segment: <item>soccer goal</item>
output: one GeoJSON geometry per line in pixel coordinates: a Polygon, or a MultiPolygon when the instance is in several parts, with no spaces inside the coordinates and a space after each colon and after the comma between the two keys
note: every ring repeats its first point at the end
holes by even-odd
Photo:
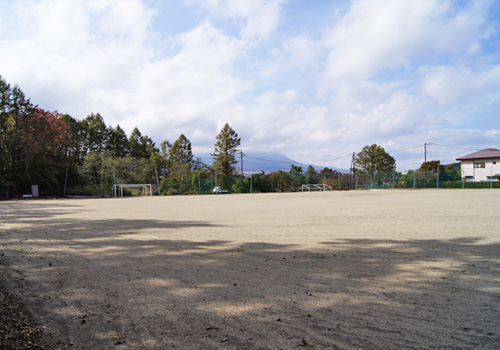
{"type": "Polygon", "coordinates": [[[332,187],[328,185],[324,184],[309,184],[305,185],[302,185],[301,188],[303,193],[305,190],[310,191],[321,191],[332,190],[332,187]]]}
{"type": "Polygon", "coordinates": [[[142,188],[142,195],[145,196],[152,196],[152,185],[150,184],[115,184],[114,186],[113,184],[113,189],[114,197],[123,197],[123,189],[126,188],[142,188]]]}

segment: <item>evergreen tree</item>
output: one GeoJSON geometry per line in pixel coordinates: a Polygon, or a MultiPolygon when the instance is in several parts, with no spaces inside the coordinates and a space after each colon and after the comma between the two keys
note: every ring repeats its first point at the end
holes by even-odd
{"type": "Polygon", "coordinates": [[[96,114],[92,113],[92,114],[82,121],[84,134],[85,134],[85,144],[86,152],[96,152],[98,153],[104,150],[109,140],[111,131],[106,125],[102,116],[98,113],[96,114]]]}
{"type": "Polygon", "coordinates": [[[10,109],[11,101],[11,91],[10,86],[0,75],[0,182],[2,176],[4,172],[7,167],[5,158],[6,154],[8,135],[10,133],[10,129],[8,126],[8,121],[10,109]]]}
{"type": "Polygon", "coordinates": [[[154,156],[160,153],[154,142],[150,137],[146,135],[142,135],[142,134],[136,126],[132,132],[129,138],[130,150],[130,154],[135,158],[142,158],[149,159],[154,156]]]}
{"type": "Polygon", "coordinates": [[[67,126],[67,155],[72,163],[80,166],[81,162],[85,159],[86,153],[85,143],[86,144],[85,138],[87,134],[84,130],[84,121],[78,121],[69,115],[66,114],[61,117],[61,119],[67,126]]]}
{"type": "Polygon", "coordinates": [[[189,140],[184,134],[181,134],[177,140],[173,144],[169,151],[170,160],[174,163],[183,163],[188,164],[191,168],[193,161],[192,146],[189,140]]]}
{"type": "Polygon", "coordinates": [[[241,138],[239,138],[237,133],[226,123],[216,138],[215,149],[212,155],[214,168],[218,171],[225,177],[236,176],[236,170],[234,166],[237,162],[236,158],[237,148],[240,144],[241,138]]]}
{"type": "Polygon", "coordinates": [[[112,156],[120,158],[125,157],[130,154],[130,146],[129,141],[125,132],[118,124],[116,128],[111,128],[110,134],[109,141],[107,145],[107,149],[111,152],[112,156]]]}

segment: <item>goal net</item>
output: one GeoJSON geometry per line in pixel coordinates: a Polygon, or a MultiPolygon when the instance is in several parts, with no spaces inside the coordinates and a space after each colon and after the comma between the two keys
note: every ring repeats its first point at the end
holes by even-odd
{"type": "Polygon", "coordinates": [[[113,184],[113,189],[114,197],[123,197],[123,189],[126,188],[141,188],[142,190],[142,195],[145,196],[152,196],[152,185],[150,184],[115,184],[114,186],[113,184]]]}
{"type": "Polygon", "coordinates": [[[308,185],[303,185],[301,186],[302,192],[306,191],[321,191],[332,190],[332,188],[330,185],[322,184],[306,184],[308,185]]]}

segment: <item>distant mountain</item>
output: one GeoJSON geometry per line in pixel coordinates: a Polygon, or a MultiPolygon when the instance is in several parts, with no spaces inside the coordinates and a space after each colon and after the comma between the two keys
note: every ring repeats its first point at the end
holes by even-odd
{"type": "MultiPolygon", "coordinates": [[[[267,173],[280,170],[289,171],[292,165],[301,166],[304,171],[311,165],[298,162],[280,153],[272,152],[244,152],[243,163],[243,169],[244,173],[258,173],[262,171],[267,173]]],[[[205,163],[210,164],[211,162],[211,157],[208,153],[203,155],[198,155],[205,163]]],[[[316,171],[322,170],[325,166],[319,166],[312,164],[316,171]]],[[[237,157],[238,163],[236,166],[239,172],[241,170],[240,157],[237,157]]],[[[336,168],[334,167],[331,169],[343,172],[349,172],[349,170],[336,168]]]]}

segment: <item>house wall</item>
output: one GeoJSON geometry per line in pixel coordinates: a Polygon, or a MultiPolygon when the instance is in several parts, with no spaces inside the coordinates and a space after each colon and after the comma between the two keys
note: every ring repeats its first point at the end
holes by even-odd
{"type": "Polygon", "coordinates": [[[461,173],[462,179],[467,180],[466,178],[472,176],[474,181],[488,181],[491,175],[500,174],[500,158],[496,158],[492,159],[483,159],[465,160],[461,161],[461,173]],[[485,166],[484,168],[478,168],[474,167],[474,163],[481,163],[484,162],[485,166]]]}

